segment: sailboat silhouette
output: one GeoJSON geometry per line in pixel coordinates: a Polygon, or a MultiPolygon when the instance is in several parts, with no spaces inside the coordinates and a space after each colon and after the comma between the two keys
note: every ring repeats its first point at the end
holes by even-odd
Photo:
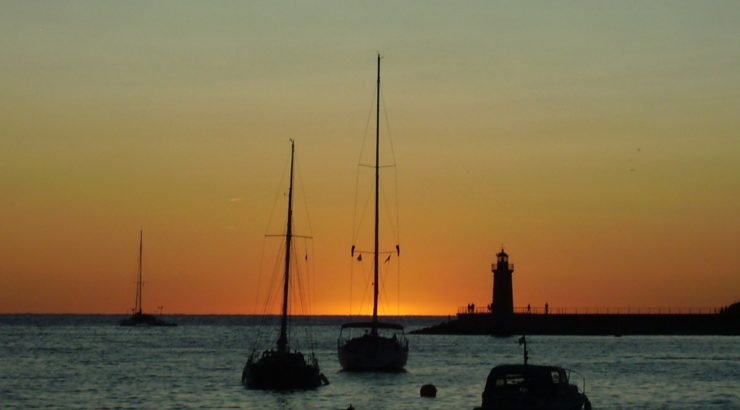
{"type": "MultiPolygon", "coordinates": [[[[373,266],[374,271],[373,290],[373,313],[371,322],[350,322],[342,325],[338,342],[338,354],[340,363],[344,371],[381,371],[394,372],[403,371],[408,358],[408,341],[405,336],[403,325],[394,323],[380,322],[378,318],[379,272],[379,189],[380,153],[379,144],[380,92],[380,64],[381,58],[378,54],[377,65],[376,135],[375,144],[375,198],[374,235],[373,266]],[[348,329],[364,329],[365,333],[358,337],[343,337],[344,331],[348,329]]],[[[396,244],[396,252],[400,256],[400,247],[396,244]]],[[[351,253],[354,258],[355,248],[354,244],[351,253]]],[[[358,260],[362,257],[360,253],[358,260]]]]}
{"type": "Polygon", "coordinates": [[[290,285],[291,263],[291,244],[293,237],[292,229],[293,183],[294,143],[291,139],[290,185],[288,196],[288,204],[283,283],[283,295],[279,337],[275,349],[266,350],[259,356],[253,350],[244,367],[242,375],[242,382],[247,388],[280,390],[295,389],[313,389],[329,382],[320,371],[317,359],[312,352],[307,359],[300,351],[290,351],[288,336],[288,306],[290,285]]]}

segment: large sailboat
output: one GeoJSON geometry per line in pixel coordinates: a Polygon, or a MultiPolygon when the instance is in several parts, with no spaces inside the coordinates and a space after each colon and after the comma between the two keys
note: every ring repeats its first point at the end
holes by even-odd
{"type": "Polygon", "coordinates": [[[312,352],[307,358],[300,351],[291,351],[288,340],[288,310],[291,264],[291,250],[293,235],[292,230],[293,226],[292,219],[294,144],[291,139],[290,184],[288,198],[287,227],[285,237],[285,251],[282,300],[282,308],[280,324],[280,332],[277,342],[276,348],[265,351],[258,355],[255,350],[252,351],[244,367],[242,375],[242,382],[246,387],[254,389],[289,390],[294,389],[313,389],[329,382],[320,371],[317,359],[312,352]]]}
{"type": "MultiPolygon", "coordinates": [[[[338,354],[340,363],[344,371],[363,371],[396,372],[403,371],[408,358],[408,341],[405,336],[403,325],[395,323],[380,322],[378,316],[379,276],[379,211],[380,131],[380,64],[381,58],[378,54],[377,63],[375,163],[374,168],[375,174],[374,197],[375,203],[374,228],[373,273],[373,314],[370,322],[350,322],[342,325],[338,342],[338,354]],[[353,330],[360,330],[361,336],[345,336],[345,332],[352,333],[353,330]]],[[[351,253],[354,258],[355,247],[353,244],[351,253]]],[[[396,252],[400,254],[400,248],[396,244],[396,252]]]]}
{"type": "Polygon", "coordinates": [[[143,283],[142,279],[143,261],[143,231],[140,231],[140,238],[138,270],[136,289],[136,298],[134,307],[131,316],[120,321],[120,326],[176,326],[175,323],[166,322],[154,315],[143,313],[142,304],[142,287],[143,283]]]}

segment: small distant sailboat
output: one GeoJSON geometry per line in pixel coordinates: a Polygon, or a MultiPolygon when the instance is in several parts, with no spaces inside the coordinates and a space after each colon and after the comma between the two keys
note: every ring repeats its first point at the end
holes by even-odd
{"type": "Polygon", "coordinates": [[[143,313],[142,304],[142,288],[143,246],[143,231],[140,231],[139,261],[138,270],[136,296],[135,306],[132,310],[133,312],[131,316],[120,321],[120,326],[176,326],[176,324],[163,321],[163,320],[153,315],[143,313]]]}
{"type": "Polygon", "coordinates": [[[307,358],[299,351],[291,351],[288,341],[288,308],[291,265],[292,217],[293,184],[294,143],[291,139],[290,186],[288,196],[288,204],[283,283],[283,289],[282,312],[280,326],[280,332],[276,348],[264,351],[261,355],[257,355],[255,351],[251,353],[244,367],[242,375],[242,382],[246,387],[254,389],[286,390],[297,389],[312,389],[328,383],[327,379],[320,371],[317,359],[312,352],[307,358]]]}
{"type": "MultiPolygon", "coordinates": [[[[375,206],[373,267],[374,271],[373,284],[374,288],[373,307],[373,314],[371,322],[354,322],[342,324],[338,344],[338,354],[340,363],[344,371],[364,371],[397,372],[403,371],[408,357],[408,341],[405,336],[404,329],[401,324],[382,322],[378,321],[379,269],[379,140],[380,104],[380,55],[378,55],[377,66],[376,134],[375,155],[375,206]],[[344,337],[343,332],[348,329],[364,329],[364,334],[357,337],[344,337]]],[[[353,244],[352,249],[352,255],[354,258],[355,247],[353,244]]],[[[396,252],[400,254],[400,248],[396,244],[396,252]]]]}

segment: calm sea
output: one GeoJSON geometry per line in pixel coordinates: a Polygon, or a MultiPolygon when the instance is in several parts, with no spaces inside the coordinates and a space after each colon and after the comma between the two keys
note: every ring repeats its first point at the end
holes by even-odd
{"type": "MultiPolygon", "coordinates": [[[[309,339],[304,324],[300,319],[292,335],[305,351],[312,342],[321,367],[332,384],[313,391],[280,393],[246,390],[240,383],[241,371],[249,351],[258,335],[269,342],[277,337],[274,326],[264,325],[265,318],[246,316],[176,316],[168,318],[180,324],[173,328],[123,328],[116,325],[120,317],[91,315],[0,315],[0,408],[135,408],[312,409],[346,409],[351,403],[355,409],[470,409],[479,404],[487,372],[498,363],[521,363],[521,351],[515,339],[480,336],[409,336],[410,352],[406,374],[357,374],[340,372],[335,348],[341,317],[319,317],[311,319],[309,339]],[[430,382],[438,388],[437,399],[419,398],[419,387],[430,382]]],[[[587,393],[595,409],[740,409],[740,337],[581,337],[529,336],[531,364],[556,364],[576,370],[585,377],[587,393]]],[[[410,331],[447,318],[406,318],[402,319],[410,331]]]]}

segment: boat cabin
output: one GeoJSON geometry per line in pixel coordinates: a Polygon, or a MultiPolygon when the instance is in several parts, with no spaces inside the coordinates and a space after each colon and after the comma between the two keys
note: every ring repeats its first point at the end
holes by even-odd
{"type": "Polygon", "coordinates": [[[351,339],[359,337],[361,338],[365,337],[369,338],[379,336],[394,342],[402,348],[407,348],[408,344],[405,334],[403,326],[399,324],[378,322],[374,325],[375,331],[375,335],[372,334],[373,330],[373,322],[354,322],[352,323],[346,323],[341,326],[340,333],[338,340],[338,345],[342,346],[348,343],[351,339]]]}
{"type": "Polygon", "coordinates": [[[500,365],[493,368],[489,374],[482,397],[482,409],[577,409],[590,408],[590,402],[586,408],[588,400],[576,385],[570,384],[568,372],[563,368],[555,366],[521,365],[500,365]]]}
{"type": "Polygon", "coordinates": [[[399,324],[378,322],[356,322],[342,325],[338,341],[338,355],[343,371],[363,371],[402,372],[408,356],[408,340],[406,339],[403,326],[399,324]],[[352,332],[362,332],[358,334],[353,335],[352,332]]]}

